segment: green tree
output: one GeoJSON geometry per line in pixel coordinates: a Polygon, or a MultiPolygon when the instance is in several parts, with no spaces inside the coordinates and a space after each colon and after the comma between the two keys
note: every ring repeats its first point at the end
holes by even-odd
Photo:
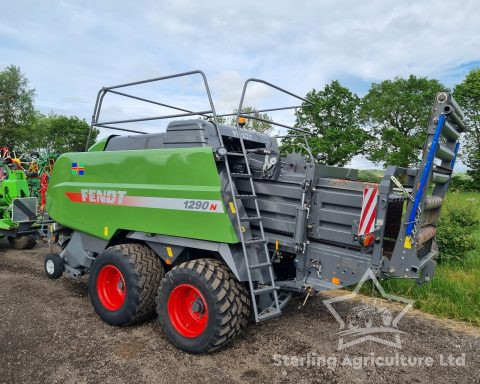
{"type": "MultiPolygon", "coordinates": [[[[90,127],[85,121],[75,116],[66,116],[53,114],[47,115],[37,114],[32,128],[31,139],[26,141],[25,146],[27,150],[43,153],[51,153],[80,152],[85,150],[86,143],[90,127]]],[[[99,132],[97,129],[93,129],[90,143],[95,142],[99,132]]]]}
{"type": "Polygon", "coordinates": [[[465,114],[465,119],[468,129],[465,139],[465,145],[462,151],[464,153],[463,162],[471,168],[467,173],[471,175],[476,186],[480,190],[480,68],[476,68],[471,70],[464,80],[454,88],[453,96],[460,105],[465,114]]]}
{"type": "Polygon", "coordinates": [[[372,84],[370,89],[363,99],[360,114],[361,122],[366,126],[370,127],[372,133],[377,139],[370,142],[367,151],[369,159],[375,163],[382,163],[386,165],[410,166],[419,162],[419,153],[424,144],[433,101],[436,93],[446,89],[438,80],[410,75],[408,79],[397,78],[372,84]]]}
{"type": "Polygon", "coordinates": [[[0,71],[0,146],[6,146],[12,149],[21,149],[23,141],[27,136],[29,127],[31,124],[35,115],[34,104],[35,90],[30,88],[27,80],[18,67],[11,65],[0,71]]]}
{"type": "MultiPolygon", "coordinates": [[[[358,124],[358,110],[360,102],[359,97],[337,81],[333,81],[326,85],[323,91],[312,90],[306,95],[306,99],[310,101],[310,104],[304,103],[298,113],[295,127],[310,131],[313,135],[307,137],[313,155],[324,164],[340,166],[346,165],[354,156],[362,153],[369,136],[358,124]]],[[[300,152],[306,152],[302,147],[305,141],[303,137],[283,139],[282,149],[300,152]]],[[[298,135],[298,132],[292,131],[291,135],[298,135]]]]}

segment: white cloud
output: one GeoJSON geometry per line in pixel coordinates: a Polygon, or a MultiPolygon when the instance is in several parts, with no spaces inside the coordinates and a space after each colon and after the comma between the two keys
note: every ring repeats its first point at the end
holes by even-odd
{"type": "MultiPolygon", "coordinates": [[[[475,0],[442,2],[431,0],[376,0],[268,1],[246,0],[239,2],[179,0],[109,1],[71,1],[63,0],[40,2],[31,0],[4,3],[0,15],[0,67],[11,64],[20,65],[38,92],[37,104],[46,112],[50,110],[79,115],[89,120],[97,91],[101,86],[200,68],[207,73],[218,110],[224,112],[236,107],[244,80],[249,77],[263,78],[301,95],[313,88],[321,89],[326,82],[338,78],[359,93],[366,91],[355,86],[396,76],[412,74],[439,78],[451,86],[462,78],[471,63],[480,62],[480,8],[475,0]]],[[[164,95],[167,100],[193,104],[192,108],[204,103],[197,84],[182,80],[176,90],[173,83],[158,88],[154,96],[164,95]]],[[[268,107],[277,102],[293,102],[261,88],[253,88],[247,104],[268,107]]]]}
{"type": "Polygon", "coordinates": [[[454,2],[422,1],[327,1],[317,2],[259,1],[247,0],[233,4],[220,1],[199,2],[183,0],[179,1],[99,2],[59,1],[46,4],[32,1],[6,4],[2,10],[0,33],[0,65],[19,64],[39,89],[39,99],[57,100],[51,93],[59,94],[58,102],[68,96],[94,96],[95,90],[105,84],[197,68],[204,69],[211,78],[213,90],[227,107],[238,103],[237,97],[244,79],[250,76],[261,77],[300,93],[314,87],[319,88],[330,79],[354,77],[372,81],[411,73],[442,78],[448,76],[448,72],[461,64],[480,60],[479,9],[475,1],[454,2]]]}

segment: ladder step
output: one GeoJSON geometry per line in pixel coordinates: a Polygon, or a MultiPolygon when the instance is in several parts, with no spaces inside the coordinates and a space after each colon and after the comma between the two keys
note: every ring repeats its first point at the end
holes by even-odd
{"type": "Polygon", "coordinates": [[[273,265],[269,262],[263,262],[265,263],[254,264],[249,266],[250,269],[260,269],[265,267],[269,267],[273,265]]]}
{"type": "Polygon", "coordinates": [[[254,194],[239,194],[234,196],[238,199],[245,199],[243,200],[252,199],[256,199],[257,196],[254,194]]]}
{"type": "Polygon", "coordinates": [[[242,152],[227,152],[226,154],[229,156],[238,156],[245,157],[245,154],[242,152]]]}
{"type": "Polygon", "coordinates": [[[251,174],[241,173],[231,173],[231,176],[235,178],[252,178],[252,175],[251,174]]]}
{"type": "Polygon", "coordinates": [[[279,293],[278,298],[278,299],[280,310],[282,310],[290,300],[292,297],[293,296],[292,293],[288,293],[282,292],[284,293],[279,293]]]}
{"type": "Polygon", "coordinates": [[[440,143],[439,142],[436,154],[436,158],[437,157],[445,161],[451,161],[455,156],[454,152],[446,146],[440,143]]]}
{"type": "Polygon", "coordinates": [[[244,241],[245,245],[252,245],[257,244],[266,243],[266,239],[262,238],[252,238],[252,239],[244,241]]]}
{"type": "Polygon", "coordinates": [[[259,221],[263,219],[259,216],[252,216],[250,217],[245,217],[239,219],[242,221],[259,221]]]}
{"type": "Polygon", "coordinates": [[[443,199],[439,196],[428,196],[425,198],[424,211],[431,210],[438,208],[442,205],[443,201],[443,199]]]}
{"type": "Polygon", "coordinates": [[[429,225],[420,229],[417,239],[419,245],[424,243],[436,236],[437,231],[435,227],[431,225],[429,225]]]}
{"type": "Polygon", "coordinates": [[[454,128],[448,121],[445,121],[444,126],[442,130],[441,134],[449,140],[452,141],[456,141],[459,137],[461,133],[454,128]]]}
{"type": "Polygon", "coordinates": [[[453,173],[452,169],[450,168],[443,167],[439,165],[435,165],[433,168],[433,170],[438,172],[441,173],[448,174],[448,175],[453,173]]]}
{"type": "Polygon", "coordinates": [[[450,179],[449,175],[441,174],[442,173],[433,172],[432,174],[431,183],[436,184],[445,184],[450,179]]]}
{"type": "Polygon", "coordinates": [[[277,287],[273,286],[267,286],[269,287],[265,287],[258,289],[254,289],[253,292],[256,295],[258,295],[275,291],[276,289],[277,291],[277,287]]]}
{"type": "Polygon", "coordinates": [[[267,320],[278,316],[282,314],[282,312],[276,308],[274,307],[268,307],[265,311],[261,312],[258,316],[258,320],[261,321],[267,320]]]}

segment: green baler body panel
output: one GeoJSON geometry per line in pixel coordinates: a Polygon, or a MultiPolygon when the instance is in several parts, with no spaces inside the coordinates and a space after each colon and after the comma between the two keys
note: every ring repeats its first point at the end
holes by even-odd
{"type": "Polygon", "coordinates": [[[108,240],[119,230],[137,231],[229,243],[238,243],[237,236],[222,200],[220,179],[211,148],[151,149],[146,150],[102,151],[63,154],[57,161],[50,179],[47,197],[47,211],[53,219],[64,226],[108,240]]]}
{"type": "Polygon", "coordinates": [[[8,169],[8,178],[3,179],[0,183],[0,229],[5,230],[10,230],[18,225],[18,223],[14,223],[11,219],[11,211],[10,207],[13,199],[30,196],[30,193],[26,176],[24,170],[14,170],[8,169]]]}

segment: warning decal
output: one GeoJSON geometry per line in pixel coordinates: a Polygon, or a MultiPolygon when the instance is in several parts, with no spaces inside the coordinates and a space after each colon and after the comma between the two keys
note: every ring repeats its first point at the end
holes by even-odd
{"type": "Polygon", "coordinates": [[[378,192],[378,188],[365,188],[363,192],[363,198],[362,209],[358,229],[358,235],[363,235],[368,234],[373,232],[375,223],[377,203],[378,192]]]}

